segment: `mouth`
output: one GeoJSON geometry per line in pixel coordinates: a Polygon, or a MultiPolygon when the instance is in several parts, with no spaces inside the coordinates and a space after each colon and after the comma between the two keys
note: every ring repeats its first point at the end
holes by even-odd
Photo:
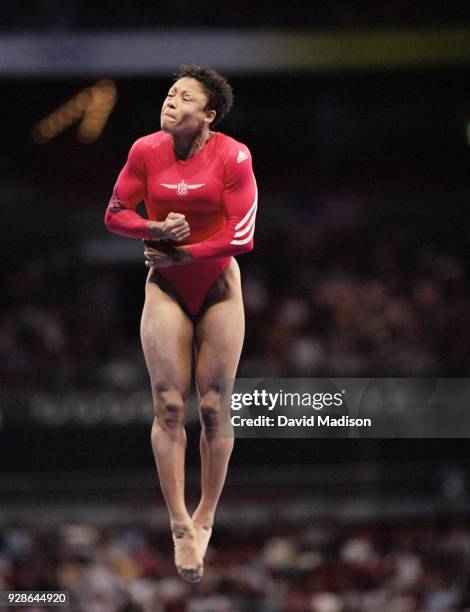
{"type": "Polygon", "coordinates": [[[176,119],[174,118],[176,117],[171,114],[167,112],[163,112],[162,115],[162,117],[168,117],[172,119],[176,119]]]}

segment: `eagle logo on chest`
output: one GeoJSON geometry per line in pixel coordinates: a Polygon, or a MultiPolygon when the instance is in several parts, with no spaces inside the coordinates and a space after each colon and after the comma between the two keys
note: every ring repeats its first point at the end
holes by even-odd
{"type": "Polygon", "coordinates": [[[197,189],[205,185],[205,183],[197,184],[189,184],[182,178],[177,184],[173,184],[161,183],[162,186],[168,189],[176,190],[176,195],[179,196],[184,197],[188,195],[190,190],[197,189]]]}

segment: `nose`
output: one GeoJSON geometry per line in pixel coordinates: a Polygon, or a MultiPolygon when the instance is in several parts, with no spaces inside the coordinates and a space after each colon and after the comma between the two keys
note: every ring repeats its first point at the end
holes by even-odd
{"type": "Polygon", "coordinates": [[[174,99],[169,98],[167,101],[166,105],[171,108],[174,109],[176,108],[175,104],[173,100],[174,99]]]}

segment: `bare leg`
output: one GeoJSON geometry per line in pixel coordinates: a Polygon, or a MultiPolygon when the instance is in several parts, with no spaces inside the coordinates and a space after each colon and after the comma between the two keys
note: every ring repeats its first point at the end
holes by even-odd
{"type": "Polygon", "coordinates": [[[229,460],[233,449],[234,439],[220,433],[219,427],[229,416],[226,412],[227,407],[222,406],[219,385],[219,378],[235,378],[244,338],[244,314],[238,266],[234,259],[211,292],[214,301],[207,309],[196,325],[195,332],[197,355],[196,377],[200,400],[199,408],[202,429],[200,442],[201,462],[201,500],[193,515],[193,522],[195,526],[201,553],[204,556],[211,533],[216,508],[225,482],[229,460]]]}
{"type": "Polygon", "coordinates": [[[197,547],[195,530],[185,504],[184,488],[185,480],[184,476],[186,441],[186,435],[184,427],[191,376],[193,325],[176,300],[165,292],[152,279],[150,271],[146,286],[146,295],[141,324],[141,337],[143,349],[151,381],[155,415],[151,433],[152,447],[162,490],[168,509],[175,548],[175,563],[182,578],[189,581],[199,580],[202,575],[202,558],[197,547]]]}

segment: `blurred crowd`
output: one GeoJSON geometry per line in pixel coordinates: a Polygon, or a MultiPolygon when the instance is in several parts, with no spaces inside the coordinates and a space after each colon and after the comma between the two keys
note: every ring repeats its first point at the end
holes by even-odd
{"type": "MultiPolygon", "coordinates": [[[[247,522],[217,527],[207,554],[204,577],[200,583],[192,585],[181,580],[174,569],[169,532],[156,528],[150,519],[146,524],[124,524],[103,527],[77,521],[46,528],[23,524],[5,525],[0,531],[0,590],[61,590],[70,592],[72,612],[434,612],[450,612],[470,609],[469,569],[470,565],[470,524],[461,522],[425,521],[346,525],[311,522],[300,524],[294,521],[281,524],[273,518],[261,528],[247,522]]],[[[39,611],[41,607],[30,607],[28,612],[39,611]]]]}
{"type": "MultiPolygon", "coordinates": [[[[466,376],[470,366],[470,293],[468,289],[467,244],[456,239],[451,243],[425,235],[421,222],[373,219],[366,206],[320,207],[320,212],[291,211],[288,229],[268,206],[260,220],[255,251],[240,258],[247,321],[245,344],[239,371],[241,376],[308,377],[466,376]]],[[[147,374],[140,346],[139,325],[146,271],[144,265],[96,264],[81,261],[77,251],[59,241],[29,248],[20,262],[12,261],[1,276],[3,289],[0,325],[0,366],[7,388],[74,388],[136,390],[147,386],[147,374]]],[[[439,219],[433,222],[440,233],[439,219]]]]}

